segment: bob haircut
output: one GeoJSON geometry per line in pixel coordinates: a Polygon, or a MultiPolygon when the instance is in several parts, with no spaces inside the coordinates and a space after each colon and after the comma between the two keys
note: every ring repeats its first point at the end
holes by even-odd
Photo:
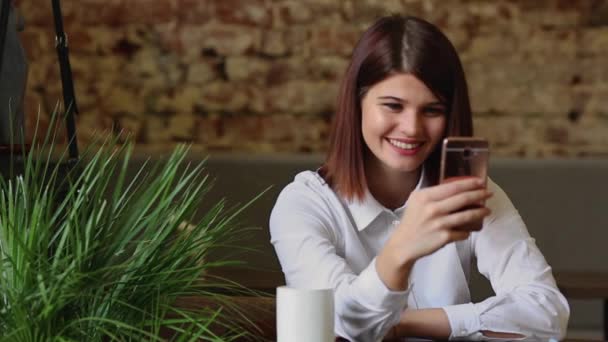
{"type": "MultiPolygon", "coordinates": [[[[361,102],[368,89],[377,83],[396,73],[408,73],[421,80],[446,107],[446,129],[443,136],[473,136],[472,116],[465,75],[457,52],[446,36],[438,28],[419,18],[394,15],[379,19],[364,33],[354,49],[350,64],[347,69],[343,78],[337,101],[337,109],[331,128],[328,154],[324,163],[319,170],[320,174],[331,187],[349,200],[363,198],[367,188],[364,160],[364,153],[371,153],[363,140],[361,125],[362,121],[361,102]]],[[[425,176],[429,179],[431,184],[437,184],[441,151],[441,144],[437,145],[424,164],[425,176]]]]}

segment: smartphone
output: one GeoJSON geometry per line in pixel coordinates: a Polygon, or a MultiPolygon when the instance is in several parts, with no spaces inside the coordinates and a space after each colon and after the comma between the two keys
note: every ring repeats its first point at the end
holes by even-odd
{"type": "MultiPolygon", "coordinates": [[[[489,158],[489,144],[486,138],[475,137],[446,137],[443,141],[441,156],[439,183],[444,183],[468,177],[477,177],[487,181],[487,174],[489,158]]],[[[479,221],[474,223],[471,227],[462,227],[458,229],[476,230],[480,230],[483,222],[479,221]]],[[[465,207],[460,210],[482,207],[486,203],[478,203],[480,204],[465,207]]]]}

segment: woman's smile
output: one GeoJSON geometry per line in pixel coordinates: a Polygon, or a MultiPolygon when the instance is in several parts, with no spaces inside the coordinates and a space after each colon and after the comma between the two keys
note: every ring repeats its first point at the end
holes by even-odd
{"type": "Polygon", "coordinates": [[[397,139],[387,138],[386,140],[394,149],[398,154],[405,156],[412,156],[416,154],[420,151],[423,146],[424,142],[414,141],[407,142],[397,139]]]}

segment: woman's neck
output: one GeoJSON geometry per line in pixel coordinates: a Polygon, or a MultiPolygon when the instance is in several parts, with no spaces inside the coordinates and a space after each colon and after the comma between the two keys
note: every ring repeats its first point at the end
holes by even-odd
{"type": "Polygon", "coordinates": [[[402,206],[409,197],[412,191],[415,189],[421,175],[422,166],[413,172],[397,172],[389,170],[377,163],[368,163],[369,167],[366,167],[366,179],[369,191],[379,203],[389,209],[393,210],[402,206]]]}

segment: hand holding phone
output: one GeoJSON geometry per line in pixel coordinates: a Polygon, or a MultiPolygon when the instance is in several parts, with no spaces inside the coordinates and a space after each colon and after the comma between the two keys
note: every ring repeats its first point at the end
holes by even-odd
{"type": "MultiPolygon", "coordinates": [[[[476,177],[484,180],[484,185],[487,180],[487,173],[489,157],[489,145],[487,139],[476,137],[446,137],[443,142],[441,158],[439,183],[441,184],[460,179],[472,177],[476,177]]],[[[459,228],[457,229],[476,230],[481,229],[482,221],[479,221],[470,226],[459,228]]],[[[486,204],[482,202],[477,205],[463,207],[459,211],[482,207],[486,204]]]]}
{"type": "Polygon", "coordinates": [[[449,243],[468,239],[472,231],[480,230],[484,218],[490,215],[490,210],[484,206],[485,200],[493,195],[486,190],[488,151],[488,144],[484,139],[478,138],[450,137],[445,139],[441,158],[440,183],[450,183],[423,188],[413,191],[408,199],[408,204],[399,223],[380,254],[378,260],[391,259],[397,254],[404,265],[412,263],[420,258],[433,253],[449,243]]]}

